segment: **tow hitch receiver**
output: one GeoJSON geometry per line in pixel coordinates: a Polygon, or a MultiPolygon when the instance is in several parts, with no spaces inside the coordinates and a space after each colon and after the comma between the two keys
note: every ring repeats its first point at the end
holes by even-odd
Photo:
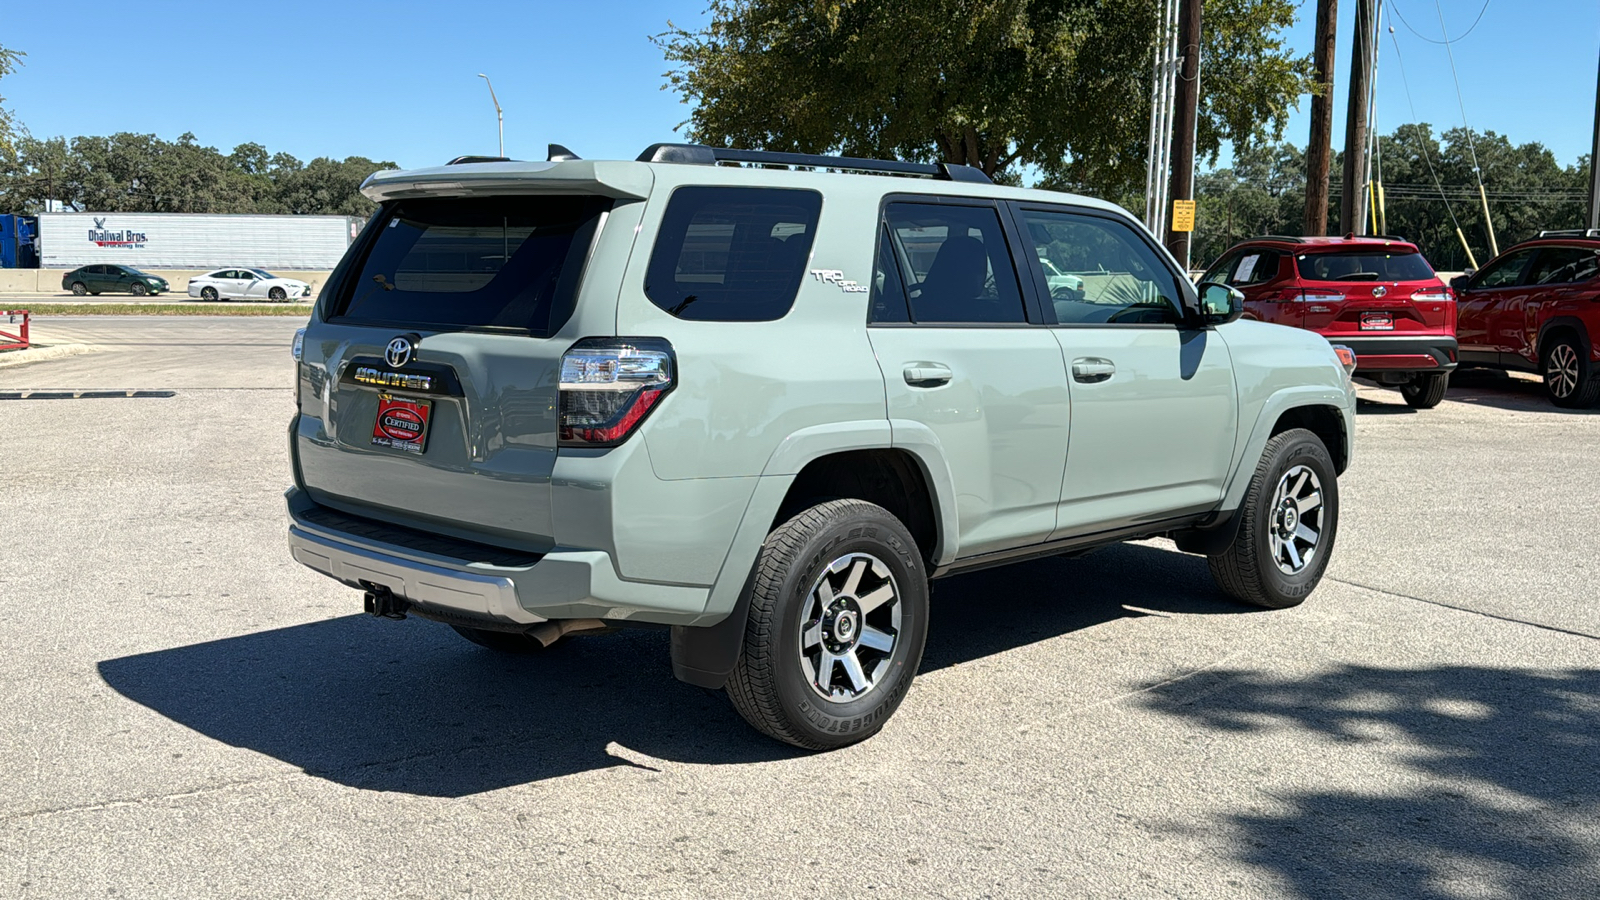
{"type": "Polygon", "coordinates": [[[363,586],[367,588],[364,598],[364,610],[372,616],[398,620],[407,618],[406,610],[409,604],[403,598],[397,597],[386,586],[363,582],[363,586]]]}

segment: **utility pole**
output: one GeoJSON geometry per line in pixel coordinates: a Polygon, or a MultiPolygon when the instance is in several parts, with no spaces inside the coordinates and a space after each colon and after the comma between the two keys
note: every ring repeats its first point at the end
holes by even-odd
{"type": "Polygon", "coordinates": [[[478,77],[484,78],[489,88],[492,101],[496,110],[499,129],[499,157],[505,158],[503,128],[503,112],[492,88],[492,83],[486,74],[479,73],[478,77]]]}
{"type": "Polygon", "coordinates": [[[1306,156],[1307,174],[1306,201],[1303,233],[1308,236],[1325,236],[1327,228],[1330,180],[1332,122],[1337,24],[1337,0],[1318,0],[1314,49],[1315,84],[1321,89],[1312,97],[1310,135],[1306,156]]]}
{"type": "Polygon", "coordinates": [[[1147,170],[1145,223],[1148,231],[1159,238],[1164,235],[1168,212],[1167,199],[1173,130],[1174,83],[1177,71],[1177,28],[1178,0],[1161,0],[1162,9],[1154,51],[1151,116],[1147,170]]]}
{"type": "MultiPolygon", "coordinates": [[[[1194,166],[1201,63],[1202,0],[1181,0],[1178,36],[1181,57],[1177,87],[1177,102],[1174,117],[1174,146],[1169,194],[1173,200],[1192,200],[1194,196],[1194,166]]],[[[1173,257],[1189,271],[1192,231],[1168,230],[1166,243],[1173,257]]]]}
{"type": "Polygon", "coordinates": [[[1349,86],[1341,197],[1340,229],[1342,233],[1366,234],[1366,188],[1369,177],[1367,152],[1368,100],[1370,95],[1375,31],[1375,0],[1356,0],[1357,4],[1351,62],[1351,82],[1349,86]]]}
{"type": "Polygon", "coordinates": [[[1596,113],[1595,117],[1593,146],[1591,154],[1591,185],[1588,227],[1592,229],[1600,229],[1600,83],[1597,84],[1596,113]]]}

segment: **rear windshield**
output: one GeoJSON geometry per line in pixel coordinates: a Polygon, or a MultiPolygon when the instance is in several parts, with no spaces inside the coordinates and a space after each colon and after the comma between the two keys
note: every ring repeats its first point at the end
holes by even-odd
{"type": "Polygon", "coordinates": [[[552,311],[571,299],[586,243],[604,201],[581,196],[533,196],[521,197],[404,199],[384,209],[357,276],[343,287],[342,317],[363,321],[440,328],[507,328],[546,336],[552,330],[552,311]]]}
{"type": "Polygon", "coordinates": [[[1435,273],[1421,254],[1413,251],[1386,252],[1367,250],[1357,251],[1347,251],[1300,255],[1298,259],[1301,278],[1317,281],[1409,281],[1428,280],[1435,277],[1435,273]]]}
{"type": "Polygon", "coordinates": [[[703,321],[770,321],[785,317],[794,302],[811,250],[821,206],[820,194],[807,190],[771,188],[682,187],[674,192],[665,212],[647,272],[645,290],[652,303],[678,318],[703,321]]]}

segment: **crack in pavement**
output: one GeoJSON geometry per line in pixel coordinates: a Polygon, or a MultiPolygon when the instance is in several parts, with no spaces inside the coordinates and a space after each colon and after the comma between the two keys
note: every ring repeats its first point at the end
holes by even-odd
{"type": "Polygon", "coordinates": [[[1553,632],[1599,641],[1600,635],[1593,634],[1541,623],[1497,614],[1399,593],[1343,579],[1328,577],[1328,580],[1396,598],[1414,601],[1452,610],[1510,623],[1523,625],[1553,632]]]}

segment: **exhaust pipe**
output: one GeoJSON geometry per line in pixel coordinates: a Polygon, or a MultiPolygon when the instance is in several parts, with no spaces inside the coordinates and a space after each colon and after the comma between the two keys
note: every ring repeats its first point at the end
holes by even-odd
{"type": "Polygon", "coordinates": [[[599,619],[567,619],[549,621],[529,629],[526,633],[547,648],[562,638],[574,634],[591,634],[607,632],[612,630],[611,626],[599,619]]]}

